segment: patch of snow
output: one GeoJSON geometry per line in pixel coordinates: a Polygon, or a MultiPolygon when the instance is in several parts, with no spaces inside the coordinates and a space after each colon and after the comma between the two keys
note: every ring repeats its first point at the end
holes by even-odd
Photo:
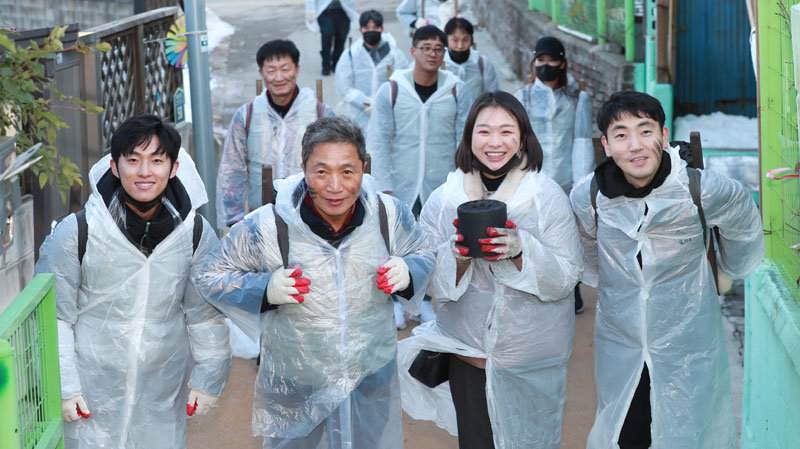
{"type": "Polygon", "coordinates": [[[669,140],[689,141],[689,134],[693,131],[699,131],[703,149],[750,149],[754,150],[758,148],[758,119],[744,116],[730,115],[720,112],[715,112],[710,114],[699,116],[691,114],[675,118],[672,135],[669,140]]]}
{"type": "Polygon", "coordinates": [[[233,34],[235,29],[232,25],[224,21],[218,16],[214,12],[213,10],[207,7],[205,10],[206,14],[206,24],[208,32],[208,39],[209,51],[211,51],[223,41],[227,37],[233,34]]]}

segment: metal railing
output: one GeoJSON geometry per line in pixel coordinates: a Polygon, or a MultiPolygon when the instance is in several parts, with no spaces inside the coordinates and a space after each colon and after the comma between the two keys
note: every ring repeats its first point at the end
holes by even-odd
{"type": "Polygon", "coordinates": [[[613,42],[623,47],[628,61],[634,61],[635,36],[634,17],[634,0],[527,0],[530,9],[539,11],[549,16],[556,23],[593,38],[599,43],[613,42]]]}
{"type": "Polygon", "coordinates": [[[6,449],[63,448],[63,426],[61,412],[61,403],[54,284],[54,275],[43,274],[35,277],[0,316],[0,447],[6,449]]]}

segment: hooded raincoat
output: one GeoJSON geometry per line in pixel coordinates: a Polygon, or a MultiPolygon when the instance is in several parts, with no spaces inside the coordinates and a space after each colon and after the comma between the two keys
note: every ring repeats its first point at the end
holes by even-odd
{"type": "Polygon", "coordinates": [[[284,118],[270,106],[266,92],[254,97],[249,133],[246,129],[248,104],[241,106],[233,116],[228,131],[217,177],[217,222],[220,229],[240,221],[246,213],[263,205],[261,183],[263,165],[271,165],[273,170],[273,178],[279,179],[302,171],[301,162],[302,137],[307,126],[322,116],[333,116],[333,112],[326,106],[319,104],[313,91],[308,88],[302,88],[284,118]]]}
{"type": "Polygon", "coordinates": [[[194,279],[199,289],[251,337],[260,335],[262,357],[256,382],[252,433],[265,436],[264,446],[272,448],[401,448],[403,444],[398,384],[395,366],[396,342],[392,300],[376,287],[376,271],[392,254],[403,258],[410,270],[415,294],[411,300],[400,299],[412,311],[419,308],[434,261],[433,246],[407,207],[389,196],[378,194],[369,175],[364,176],[360,198],[365,208],[365,221],[335,248],[313,232],[300,217],[300,208],[306,189],[302,174],[275,181],[278,194],[275,206],[267,205],[248,215],[244,221],[234,226],[194,279]],[[275,212],[288,224],[289,264],[300,266],[311,283],[303,303],[287,305],[259,314],[271,273],[283,266],[276,235],[275,212]],[[380,229],[377,199],[379,195],[386,207],[391,251],[387,251],[380,229]]]}
{"type": "Polygon", "coordinates": [[[456,260],[451,251],[449,237],[456,232],[452,222],[457,216],[457,207],[464,202],[487,197],[477,170],[465,175],[460,169],[448,175],[447,182],[436,190],[422,209],[420,223],[434,238],[437,245],[437,260],[427,292],[440,304],[436,320],[417,327],[412,337],[399,341],[398,362],[403,394],[403,408],[412,418],[433,420],[452,434],[456,434],[455,413],[447,381],[432,390],[408,375],[407,370],[420,349],[424,349],[486,359],[486,393],[495,449],[524,448],[557,449],[561,435],[562,410],[566,397],[567,362],[572,350],[574,330],[574,309],[572,293],[582,269],[582,250],[577,228],[566,196],[559,186],[542,173],[517,169],[511,171],[491,198],[507,203],[508,218],[516,223],[522,242],[522,269],[518,270],[510,259],[493,262],[474,258],[460,280],[456,284],[456,260]]]}
{"type": "Polygon", "coordinates": [[[449,51],[445,52],[444,60],[447,70],[453,73],[457,76],[469,87],[474,98],[476,98],[485,92],[499,90],[500,84],[494,65],[487,57],[483,56],[475,49],[470,49],[470,54],[468,59],[464,63],[458,64],[451,59],[449,51]]]}
{"type": "Polygon", "coordinates": [[[371,104],[378,89],[388,78],[387,66],[391,66],[392,71],[402,70],[408,66],[408,61],[403,52],[398,49],[395,41],[391,34],[384,32],[378,48],[383,45],[389,45],[389,53],[376,64],[364,44],[363,38],[360,38],[342,54],[337,64],[335,74],[337,93],[342,98],[344,114],[356,122],[362,129],[366,130],[370,116],[365,109],[371,104]]]}
{"type": "MultiPolygon", "coordinates": [[[[315,17],[315,20],[311,22],[305,21],[307,28],[314,32],[320,32],[319,24],[316,19],[326,10],[333,0],[306,0],[305,5],[306,14],[313,13],[315,17]]],[[[339,0],[340,5],[350,21],[355,27],[357,27],[359,15],[355,8],[355,0],[339,0]]]]}
{"type": "Polygon", "coordinates": [[[554,90],[537,78],[514,95],[523,104],[528,115],[534,132],[541,145],[543,152],[543,172],[554,180],[568,193],[574,183],[592,171],[594,167],[594,152],[592,142],[592,119],[591,100],[586,92],[578,91],[570,75],[567,86],[554,90]]]}
{"type": "MultiPolygon", "coordinates": [[[[429,23],[443,29],[447,21],[450,18],[456,15],[454,0],[403,0],[396,10],[398,21],[405,26],[412,26],[418,18],[427,18],[429,23]],[[422,1],[424,1],[424,16],[422,14],[422,1]]],[[[463,17],[473,23],[476,23],[471,16],[468,10],[467,2],[462,0],[458,5],[458,16],[463,17]]]]}
{"type": "MultiPolygon", "coordinates": [[[[731,384],[720,310],[713,274],[708,263],[697,209],[691,199],[686,164],[680,157],[677,148],[670,148],[671,170],[665,181],[644,198],[608,198],[599,192],[597,196],[597,227],[590,199],[590,175],[576,185],[570,196],[581,232],[586,264],[582,281],[598,288],[598,304],[594,330],[595,374],[598,407],[587,445],[589,449],[618,449],[617,441],[644,365],[649,367],[652,449],[728,449],[736,446],[736,430],[732,411],[731,384]],[[641,266],[636,259],[641,253],[641,266]]],[[[730,279],[743,279],[755,269],[762,259],[765,249],[759,212],[749,193],[740,183],[710,171],[701,171],[701,201],[708,226],[719,226],[718,270],[730,279]]]]}
{"type": "Polygon", "coordinates": [[[390,79],[397,83],[397,96],[393,106],[390,82],[384,83],[378,91],[367,131],[366,147],[372,158],[372,172],[381,191],[391,191],[393,195],[411,208],[419,196],[423,205],[428,197],[446,178],[448,173],[455,168],[454,155],[462,136],[467,115],[474,99],[466,85],[453,74],[447,71],[439,71],[437,91],[423,103],[415,90],[412,68],[393,73],[390,79]]]}
{"type": "MultiPolygon", "coordinates": [[[[186,447],[186,404],[189,387],[219,396],[227,380],[231,355],[229,332],[223,315],[204,300],[189,281],[190,272],[217,243],[216,233],[206,221],[198,247],[193,253],[194,210],[207,201],[204,186],[188,154],[181,150],[177,175],[189,196],[192,210],[147,257],[125,237],[117,224],[122,206],[114,195],[108,208],[102,196],[112,193],[98,191],[99,179],[109,171],[110,154],[103,158],[90,170],[89,179],[93,190],[85,206],[88,231],[83,262],[78,261],[77,221],[73,213],[58,224],[42,245],[36,271],[55,273],[62,398],[70,398],[82,393],[91,412],[91,417],[64,424],[66,448],[172,449],[186,447]]],[[[168,207],[179,220],[171,203],[165,199],[161,207],[168,207]]]]}

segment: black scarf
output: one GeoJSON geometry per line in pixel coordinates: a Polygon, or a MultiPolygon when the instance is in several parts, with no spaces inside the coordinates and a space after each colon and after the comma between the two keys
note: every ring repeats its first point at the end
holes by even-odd
{"type": "Polygon", "coordinates": [[[626,180],[623,172],[616,164],[612,158],[608,158],[597,167],[594,172],[600,192],[605,196],[609,198],[613,198],[623,196],[630,198],[642,198],[650,194],[652,190],[662,185],[665,180],[670,173],[671,169],[671,160],[668,152],[662,150],[662,154],[660,164],[652,181],[647,185],[643,187],[635,187],[626,180]]]}

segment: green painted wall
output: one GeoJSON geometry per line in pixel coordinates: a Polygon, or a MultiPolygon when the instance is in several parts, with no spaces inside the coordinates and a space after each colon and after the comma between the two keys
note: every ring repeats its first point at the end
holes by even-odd
{"type": "Polygon", "coordinates": [[[745,312],[745,353],[742,434],[742,449],[787,449],[800,447],[800,306],[786,288],[781,276],[773,263],[767,261],[746,281],[745,312]]]}

